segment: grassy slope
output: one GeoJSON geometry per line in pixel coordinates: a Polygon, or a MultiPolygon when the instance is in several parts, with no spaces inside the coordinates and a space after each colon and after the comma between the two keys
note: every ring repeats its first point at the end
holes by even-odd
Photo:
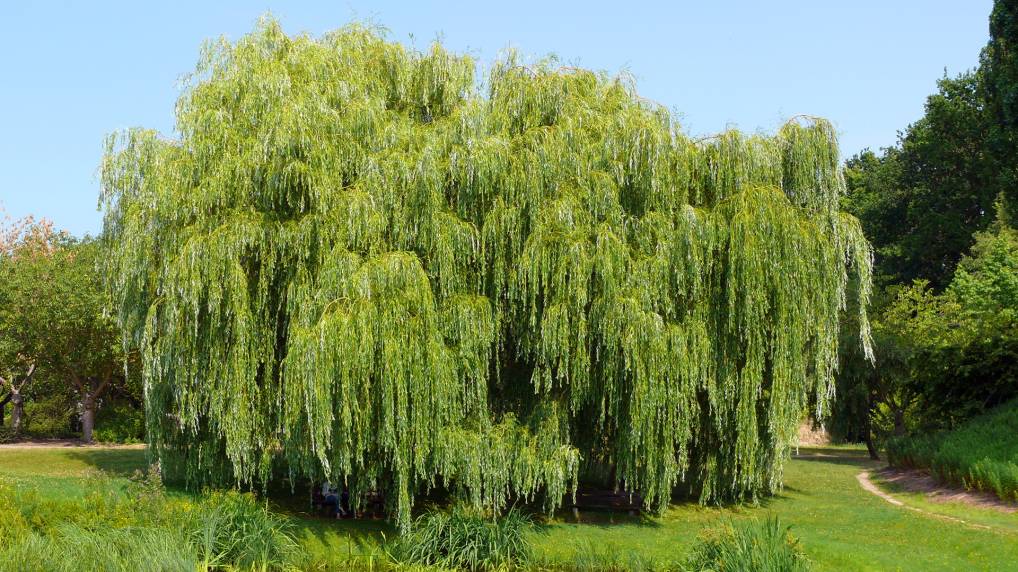
{"type": "MultiPolygon", "coordinates": [[[[1018,516],[992,514],[962,506],[943,508],[966,520],[998,527],[996,531],[978,530],[939,520],[891,505],[860,488],[855,477],[863,468],[875,468],[862,451],[841,449],[803,450],[803,454],[818,453],[826,455],[792,461],[787,469],[785,492],[758,508],[717,509],[688,505],[675,506],[659,519],[635,519],[620,516],[612,525],[604,515],[584,515],[585,519],[602,522],[577,525],[560,520],[544,525],[536,535],[539,555],[547,559],[570,559],[576,550],[614,546],[621,552],[632,550],[661,561],[680,558],[700,529],[728,515],[736,519],[762,518],[775,513],[800,537],[807,552],[823,570],[1010,570],[1018,560],[1018,516]]],[[[139,450],[0,450],[0,476],[32,484],[48,494],[78,495],[81,474],[98,467],[123,477],[144,464],[144,452],[139,450]]],[[[344,560],[348,554],[369,552],[377,548],[380,532],[392,533],[382,522],[333,521],[297,518],[307,550],[344,560]]]]}
{"type": "Polygon", "coordinates": [[[928,469],[941,480],[952,484],[989,492],[1007,500],[1018,501],[1018,418],[1018,399],[971,420],[954,430],[933,435],[923,435],[895,440],[889,444],[888,454],[893,466],[928,469]]]}

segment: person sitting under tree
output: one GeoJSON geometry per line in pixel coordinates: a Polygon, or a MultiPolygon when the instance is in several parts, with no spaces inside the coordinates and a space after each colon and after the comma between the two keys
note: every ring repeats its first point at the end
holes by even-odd
{"type": "Polygon", "coordinates": [[[331,482],[327,481],[322,484],[322,494],[324,501],[324,506],[329,507],[335,507],[333,514],[338,519],[346,516],[346,512],[340,499],[339,491],[333,486],[331,482]]]}

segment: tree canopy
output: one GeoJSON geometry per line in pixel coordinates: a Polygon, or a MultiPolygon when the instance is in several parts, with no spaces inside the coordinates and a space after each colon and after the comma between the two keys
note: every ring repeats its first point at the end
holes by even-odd
{"type": "Polygon", "coordinates": [[[629,79],[505,55],[479,81],[472,61],[435,45],[423,53],[391,42],[375,31],[355,24],[319,38],[287,36],[269,19],[240,41],[208,44],[176,107],[178,140],[139,129],[111,136],[101,170],[108,271],[127,345],[141,348],[150,446],[168,470],[180,470],[192,480],[226,479],[248,484],[271,479],[275,466],[298,475],[349,482],[351,493],[383,487],[403,523],[418,493],[432,486],[449,487],[476,504],[499,508],[512,500],[539,496],[554,507],[575,484],[581,467],[609,467],[618,483],[661,508],[681,484],[705,501],[751,498],[779,487],[784,456],[810,403],[823,416],[830,402],[838,356],[839,316],[850,290],[858,299],[857,339],[868,350],[867,303],[872,255],[856,220],[838,209],[845,188],[834,128],[823,119],[795,118],[770,137],[729,131],[699,141],[686,136],[668,111],[639,97],[629,79]]]}
{"type": "Polygon", "coordinates": [[[876,274],[880,284],[926,279],[938,290],[946,287],[960,258],[973,244],[975,232],[985,230],[993,220],[995,199],[1004,189],[1001,173],[1006,159],[990,151],[988,137],[992,121],[984,100],[984,73],[978,70],[938,81],[938,92],[927,99],[925,116],[903,130],[899,143],[879,155],[867,150],[847,162],[848,195],[844,207],[861,220],[876,252],[876,274]]]}
{"type": "Polygon", "coordinates": [[[927,280],[938,292],[949,285],[958,261],[974,245],[976,233],[986,230],[994,220],[995,204],[1002,197],[1006,212],[1018,208],[1018,95],[1018,9],[1013,1],[996,1],[989,20],[990,41],[982,51],[978,68],[938,80],[938,91],[927,98],[924,116],[901,131],[898,143],[878,153],[866,150],[847,161],[848,194],[843,207],[860,219],[876,254],[876,275],[880,284],[909,283],[916,279],[927,280]]]}

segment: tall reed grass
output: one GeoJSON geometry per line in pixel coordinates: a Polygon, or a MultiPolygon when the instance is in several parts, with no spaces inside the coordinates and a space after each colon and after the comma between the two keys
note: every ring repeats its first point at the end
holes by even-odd
{"type": "Polygon", "coordinates": [[[782,526],[776,517],[765,521],[736,524],[730,522],[721,526],[709,529],[702,534],[691,551],[685,569],[691,572],[805,572],[813,568],[802,550],[797,539],[790,532],[790,528],[782,526]]]}
{"type": "Polygon", "coordinates": [[[234,570],[296,570],[300,561],[297,544],[285,518],[270,511],[251,495],[234,492],[215,492],[194,501],[167,498],[156,473],[152,472],[131,485],[125,493],[98,478],[83,499],[50,500],[41,498],[34,490],[0,482],[0,571],[62,572],[66,571],[147,572],[234,570]]]}
{"type": "Polygon", "coordinates": [[[508,570],[525,566],[531,559],[531,549],[527,537],[531,524],[526,516],[513,509],[501,516],[493,516],[477,510],[461,506],[455,506],[448,510],[432,510],[412,521],[410,528],[391,545],[390,554],[398,563],[432,566],[450,569],[474,571],[491,571],[508,570]]]}

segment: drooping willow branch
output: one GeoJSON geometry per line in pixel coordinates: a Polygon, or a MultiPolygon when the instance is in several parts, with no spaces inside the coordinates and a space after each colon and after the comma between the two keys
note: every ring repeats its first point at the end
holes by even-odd
{"type": "Polygon", "coordinates": [[[825,120],[792,121],[772,137],[726,132],[709,141],[691,141],[665,110],[642,102],[628,83],[587,71],[540,64],[523,69],[511,54],[491,68],[485,93],[478,89],[473,62],[435,46],[427,53],[414,52],[355,25],[318,39],[286,36],[269,20],[239,42],[211,44],[178,105],[176,142],[139,129],[112,136],[102,166],[104,238],[126,344],[142,349],[149,436],[154,453],[195,480],[265,481],[277,465],[296,475],[347,481],[354,492],[383,487],[403,523],[416,495],[432,486],[449,486],[477,504],[499,508],[516,498],[541,496],[553,508],[575,486],[581,459],[612,467],[618,483],[660,509],[682,483],[706,501],[755,497],[779,487],[783,457],[810,402],[821,416],[833,395],[839,317],[847,291],[861,293],[861,343],[868,347],[865,310],[870,278],[870,250],[857,222],[837,209],[844,188],[834,130],[825,120]]]}

